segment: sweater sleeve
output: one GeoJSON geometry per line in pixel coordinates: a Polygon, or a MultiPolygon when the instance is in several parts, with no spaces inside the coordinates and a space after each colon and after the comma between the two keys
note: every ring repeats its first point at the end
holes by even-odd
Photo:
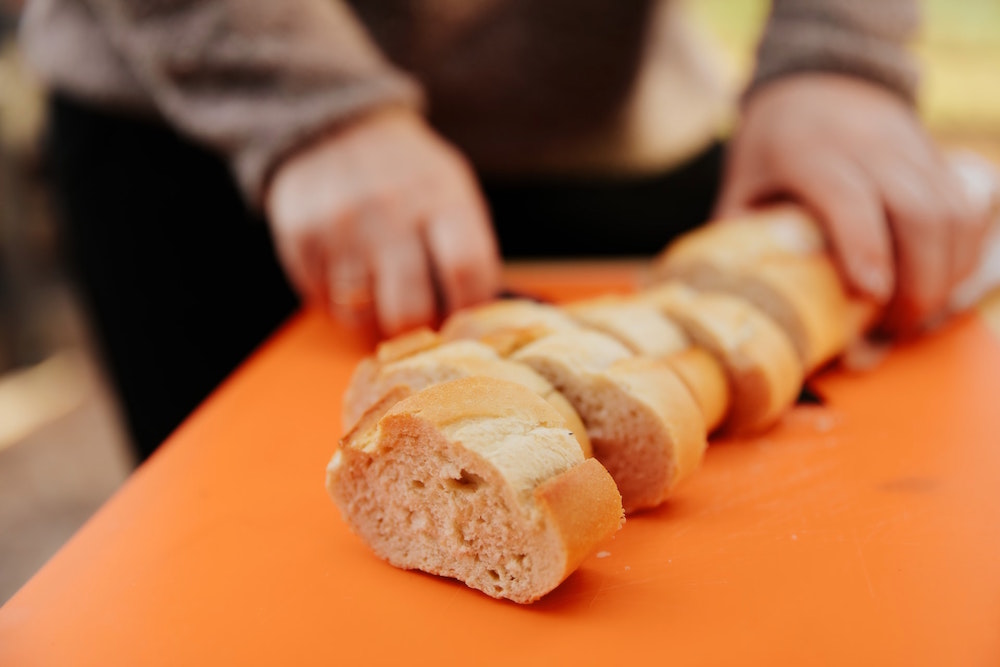
{"type": "Polygon", "coordinates": [[[918,76],[915,60],[906,50],[906,44],[913,36],[919,24],[918,0],[775,0],[758,51],[757,67],[750,85],[749,92],[773,79],[798,72],[815,71],[849,74],[878,83],[894,91],[910,103],[914,102],[918,76]]]}
{"type": "Polygon", "coordinates": [[[259,207],[269,175],[280,160],[296,148],[351,117],[382,105],[421,105],[421,92],[413,81],[387,64],[348,7],[334,0],[87,0],[115,48],[119,50],[164,117],[179,131],[227,156],[248,202],[259,207]]]}

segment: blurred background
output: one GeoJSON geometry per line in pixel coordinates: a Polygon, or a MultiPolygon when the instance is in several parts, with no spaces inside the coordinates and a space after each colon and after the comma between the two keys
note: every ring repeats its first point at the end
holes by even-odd
{"type": "MultiPolygon", "coordinates": [[[[45,187],[45,167],[40,158],[39,142],[45,125],[42,92],[24,69],[15,38],[20,1],[0,0],[0,603],[10,597],[126,479],[133,464],[117,408],[88,335],[86,319],[63,268],[45,187]]],[[[925,66],[920,110],[935,135],[948,146],[972,148],[1000,164],[1000,3],[996,0],[924,0],[925,28],[915,48],[925,66]]],[[[737,92],[750,69],[755,44],[769,4],[762,0],[688,0],[704,31],[713,36],[728,67],[730,86],[737,92]]]]}

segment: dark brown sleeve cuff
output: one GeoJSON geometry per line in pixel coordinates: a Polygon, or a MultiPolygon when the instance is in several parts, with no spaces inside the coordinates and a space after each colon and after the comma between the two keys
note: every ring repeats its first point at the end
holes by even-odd
{"type": "Polygon", "coordinates": [[[895,92],[912,105],[915,101],[918,78],[918,70],[915,60],[906,48],[906,43],[913,35],[919,23],[917,3],[912,0],[776,0],[758,51],[757,67],[746,95],[772,80],[788,75],[805,72],[828,72],[856,76],[879,84],[895,92]]]}
{"type": "Polygon", "coordinates": [[[296,151],[322,136],[372,110],[388,107],[407,106],[419,111],[423,105],[422,92],[407,76],[387,75],[358,82],[354,86],[333,88],[326,92],[315,91],[301,99],[274,100],[257,105],[255,112],[255,132],[253,138],[243,141],[230,154],[230,161],[236,178],[250,206],[262,208],[268,182],[282,161],[296,151]]]}

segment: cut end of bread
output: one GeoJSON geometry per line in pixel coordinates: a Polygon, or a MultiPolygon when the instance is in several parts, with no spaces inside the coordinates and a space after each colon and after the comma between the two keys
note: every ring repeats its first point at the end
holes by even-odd
{"type": "Polygon", "coordinates": [[[593,548],[619,528],[623,517],[620,497],[609,474],[596,461],[584,459],[560,415],[545,401],[521,385],[487,378],[466,378],[428,388],[395,404],[376,423],[364,418],[346,439],[328,469],[328,490],[353,530],[382,558],[399,567],[455,578],[489,595],[523,603],[537,600],[564,580],[593,548]]]}
{"type": "Polygon", "coordinates": [[[573,303],[567,306],[565,310],[583,325],[610,335],[625,345],[634,353],[641,356],[658,357],[670,355],[686,348],[691,344],[683,330],[656,308],[647,303],[620,296],[610,296],[573,303]]]}
{"type": "Polygon", "coordinates": [[[520,350],[514,358],[531,366],[560,390],[581,416],[590,436],[595,456],[611,473],[621,493],[625,507],[628,512],[657,506],[665,500],[676,483],[698,465],[706,444],[704,420],[690,393],[668,366],[656,360],[632,356],[624,346],[608,336],[596,332],[580,331],[546,337],[520,350]]]}
{"type": "Polygon", "coordinates": [[[690,347],[685,350],[664,359],[686,386],[701,409],[709,434],[720,426],[729,410],[730,394],[729,382],[725,370],[718,360],[702,347],[690,347]]]}
{"type": "Polygon", "coordinates": [[[729,433],[744,434],[758,432],[774,424],[794,402],[803,381],[803,369],[793,345],[778,325],[750,304],[736,297],[720,293],[701,293],[690,301],[671,303],[667,312],[683,325],[696,344],[708,350],[724,366],[729,382],[731,400],[724,427],[729,433]]]}

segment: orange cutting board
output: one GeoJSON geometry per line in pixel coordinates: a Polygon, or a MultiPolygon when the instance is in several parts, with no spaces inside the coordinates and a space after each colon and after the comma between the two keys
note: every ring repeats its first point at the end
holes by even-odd
{"type": "MultiPolygon", "coordinates": [[[[618,664],[999,665],[1000,645],[1000,345],[975,316],[959,319],[936,335],[894,350],[877,370],[859,375],[830,371],[815,384],[828,404],[795,408],[773,431],[752,440],[714,442],[699,472],[663,508],[635,516],[556,591],[530,607],[494,600],[452,581],[393,568],[375,558],[347,529],[323,490],[324,470],[339,435],[339,395],[366,345],[313,312],[296,317],[206,403],[84,528],[0,611],[0,665],[81,665],[618,664]]],[[[627,288],[635,275],[631,268],[514,269],[509,278],[516,288],[555,298],[627,288]]]]}

